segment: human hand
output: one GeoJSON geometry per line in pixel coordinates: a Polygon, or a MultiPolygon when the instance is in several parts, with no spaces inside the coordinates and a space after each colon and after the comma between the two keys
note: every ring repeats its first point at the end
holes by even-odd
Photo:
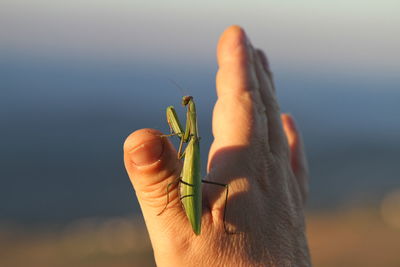
{"type": "Polygon", "coordinates": [[[214,141],[210,149],[206,180],[229,184],[229,193],[226,221],[229,229],[239,234],[227,234],[224,230],[223,214],[224,210],[224,190],[208,185],[203,186],[203,210],[201,235],[195,236],[180,203],[177,186],[169,191],[170,203],[162,216],[156,216],[166,204],[166,184],[179,179],[182,164],[177,159],[176,150],[168,139],[159,136],[163,134],[153,129],[142,129],[134,132],[127,139],[124,145],[124,155],[125,165],[140,204],[150,237],[158,266],[310,266],[304,221],[304,204],[307,194],[307,165],[300,134],[296,128],[293,118],[289,115],[281,114],[276,98],[272,77],[265,54],[253,48],[242,29],[237,26],[230,26],[221,36],[217,52],[219,68],[216,79],[218,99],[214,107],[213,120],[213,129],[214,141]]]}

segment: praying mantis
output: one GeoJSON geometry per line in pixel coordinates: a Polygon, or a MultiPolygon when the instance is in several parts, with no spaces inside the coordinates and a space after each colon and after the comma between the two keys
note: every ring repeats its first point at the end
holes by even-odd
{"type": "Polygon", "coordinates": [[[182,105],[187,108],[185,129],[184,131],[173,106],[167,107],[166,111],[167,121],[170,127],[171,134],[164,136],[179,136],[180,142],[178,152],[178,159],[182,159],[184,156],[184,161],[180,179],[167,185],[167,203],[163,210],[157,215],[161,215],[165,210],[169,202],[169,189],[172,184],[179,184],[180,199],[185,212],[192,227],[193,231],[196,235],[200,235],[201,231],[202,203],[202,196],[201,183],[205,183],[225,187],[226,191],[225,196],[225,200],[223,216],[224,230],[228,233],[225,223],[225,218],[228,195],[228,186],[229,185],[210,181],[202,180],[201,176],[200,157],[200,147],[199,143],[200,139],[198,131],[196,109],[194,101],[192,96],[184,96],[182,99],[182,105]],[[182,152],[184,142],[186,145],[185,150],[182,152]]]}

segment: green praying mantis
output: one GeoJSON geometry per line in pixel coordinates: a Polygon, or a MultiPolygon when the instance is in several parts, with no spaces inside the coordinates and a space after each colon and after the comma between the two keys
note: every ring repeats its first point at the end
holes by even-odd
{"type": "Polygon", "coordinates": [[[224,230],[228,233],[225,223],[225,218],[228,195],[228,186],[229,185],[210,181],[202,180],[201,176],[200,157],[200,147],[199,142],[200,140],[197,123],[196,107],[192,96],[184,96],[182,99],[182,105],[187,108],[185,129],[184,131],[173,106],[167,107],[166,111],[167,121],[170,127],[171,134],[164,136],[179,136],[180,142],[178,152],[178,159],[184,158],[183,168],[180,179],[167,185],[167,203],[163,210],[157,215],[161,215],[165,210],[169,202],[169,189],[172,184],[180,183],[180,199],[193,230],[196,235],[200,235],[201,231],[202,203],[202,199],[201,182],[205,183],[225,187],[226,190],[223,216],[224,230]],[[182,152],[184,142],[186,145],[185,150],[182,152]]]}

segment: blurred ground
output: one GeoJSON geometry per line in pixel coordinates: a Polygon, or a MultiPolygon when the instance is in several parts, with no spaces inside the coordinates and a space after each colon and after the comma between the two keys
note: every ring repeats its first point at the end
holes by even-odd
{"type": "Polygon", "coordinates": [[[344,210],[346,211],[322,214],[313,214],[308,217],[308,234],[311,253],[313,260],[314,266],[332,267],[335,266],[349,266],[353,267],[360,266],[366,267],[371,266],[400,266],[400,229],[391,227],[382,220],[379,210],[370,208],[366,209],[363,208],[355,209],[344,210]]]}
{"type": "MultiPolygon", "coordinates": [[[[67,226],[36,227],[28,229],[12,224],[2,224],[0,232],[0,266],[11,266],[15,267],[24,266],[60,267],[67,266],[85,267],[94,266],[122,266],[154,266],[151,247],[143,222],[141,218],[125,218],[97,219],[93,218],[78,221],[67,226]]],[[[350,208],[345,210],[323,213],[308,214],[308,237],[314,266],[328,267],[333,266],[364,266],[400,266],[400,230],[386,224],[377,208],[350,208]]]]}

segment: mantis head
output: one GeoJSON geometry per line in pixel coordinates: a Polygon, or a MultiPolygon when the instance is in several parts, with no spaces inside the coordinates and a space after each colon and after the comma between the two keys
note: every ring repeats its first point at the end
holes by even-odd
{"type": "Polygon", "coordinates": [[[194,98],[191,96],[184,96],[182,99],[182,105],[185,106],[194,98]]]}

